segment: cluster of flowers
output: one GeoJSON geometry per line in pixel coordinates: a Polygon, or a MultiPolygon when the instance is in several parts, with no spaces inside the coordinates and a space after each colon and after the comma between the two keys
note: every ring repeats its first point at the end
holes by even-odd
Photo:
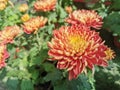
{"type": "Polygon", "coordinates": [[[8,43],[12,43],[14,38],[20,33],[20,28],[16,25],[12,26],[8,26],[4,28],[4,29],[0,31],[0,70],[1,68],[6,66],[5,60],[9,57],[9,54],[6,49],[8,43]]]}
{"type": "MultiPolygon", "coordinates": [[[[9,44],[9,43],[13,43],[15,37],[18,36],[18,34],[20,34],[23,31],[20,29],[21,27],[17,26],[17,25],[14,25],[14,26],[7,26],[4,28],[5,29],[0,31],[0,69],[6,66],[6,63],[5,62],[7,58],[10,56],[9,53],[7,52],[7,44],[9,44]]],[[[23,30],[26,34],[30,34],[34,32],[34,33],[37,32],[38,29],[44,26],[47,23],[47,18],[43,17],[43,16],[36,16],[36,17],[32,17],[30,18],[28,14],[25,14],[21,17],[21,20],[23,21],[23,24],[21,25],[23,29],[23,30]]],[[[44,3],[43,3],[43,0],[42,1],[41,0],[38,1],[38,0],[35,2],[34,7],[36,11],[40,10],[39,11],[50,11],[50,10],[53,10],[55,8],[55,5],[57,1],[56,0],[51,0],[51,1],[50,0],[44,0],[44,3]],[[45,4],[46,5],[46,7],[43,7],[44,5],[43,4],[45,4]],[[43,6],[42,7],[40,3],[42,3],[43,6]],[[39,4],[40,4],[40,7],[39,4]],[[50,1],[50,2],[49,1],[50,1]],[[54,3],[54,4],[53,3],[54,3]],[[49,7],[48,7],[49,6],[49,7]],[[46,7],[47,7],[47,8],[46,7]]],[[[23,13],[27,12],[28,9],[30,8],[28,6],[27,4],[23,4],[19,7],[19,11],[23,13]]],[[[4,3],[5,2],[5,5],[7,3],[8,0],[2,0],[2,1],[0,1],[0,4],[1,4],[1,2],[3,2],[4,3]]],[[[0,7],[0,9],[2,9],[2,10],[6,8],[2,8],[0,7]]]]}
{"type": "Polygon", "coordinates": [[[52,42],[48,42],[48,45],[50,49],[48,52],[48,54],[52,57],[49,59],[54,61],[57,60],[57,68],[67,70],[69,73],[69,81],[78,77],[80,73],[84,72],[87,73],[87,68],[94,70],[94,65],[104,66],[104,67],[108,65],[107,61],[113,59],[115,55],[113,50],[111,50],[108,46],[104,44],[104,40],[103,42],[102,39],[99,35],[99,33],[95,31],[95,29],[97,30],[101,28],[102,26],[102,17],[101,17],[93,10],[76,10],[69,14],[69,16],[64,20],[70,24],[69,26],[63,26],[53,31],[53,37],[51,41],[52,42]]]}
{"type": "MultiPolygon", "coordinates": [[[[104,43],[99,35],[99,33],[92,29],[100,29],[102,26],[102,19],[95,11],[91,10],[77,10],[72,12],[72,9],[69,7],[65,9],[68,11],[69,15],[65,20],[67,22],[71,25],[67,26],[63,26],[53,31],[53,37],[51,41],[52,42],[48,42],[49,49],[48,53],[52,58],[49,59],[52,60],[57,60],[57,68],[62,69],[66,69],[69,73],[69,80],[76,78],[77,78],[80,73],[85,72],[86,72],[87,68],[94,70],[94,65],[104,66],[108,66],[107,61],[114,58],[115,55],[113,50],[112,50],[107,46],[104,43]]],[[[15,25],[16,26],[11,26],[5,27],[5,29],[0,32],[0,68],[4,67],[5,65],[5,58],[6,60],[9,56],[9,55],[6,49],[6,44],[14,42],[13,41],[13,40],[21,31],[19,27],[15,25]]],[[[24,21],[22,26],[23,30],[26,34],[36,33],[37,32],[39,28],[43,27],[47,22],[47,18],[46,18],[42,16],[31,17],[31,19],[27,13],[20,18],[24,21]]],[[[38,12],[39,11],[45,12],[50,11],[55,9],[55,6],[57,2],[57,0],[37,0],[34,4],[34,10],[38,12]]],[[[25,4],[18,9],[22,12],[25,12],[30,8],[25,4]]]]}

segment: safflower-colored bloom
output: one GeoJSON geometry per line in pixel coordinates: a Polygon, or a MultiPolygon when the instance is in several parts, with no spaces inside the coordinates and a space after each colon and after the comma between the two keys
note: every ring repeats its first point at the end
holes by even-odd
{"type": "Polygon", "coordinates": [[[6,4],[4,3],[0,3],[0,11],[4,10],[6,8],[6,4]]]}
{"type": "Polygon", "coordinates": [[[73,11],[71,6],[66,6],[65,8],[66,12],[70,14],[71,12],[72,14],[72,10],[73,11]]]}
{"type": "Polygon", "coordinates": [[[34,7],[36,11],[45,11],[43,12],[49,11],[55,9],[55,8],[57,1],[58,0],[38,0],[34,3],[34,7]]]}
{"type": "Polygon", "coordinates": [[[2,44],[0,44],[0,69],[6,66],[5,60],[9,57],[9,55],[6,49],[6,45],[2,44]]]}
{"type": "Polygon", "coordinates": [[[14,42],[13,41],[13,40],[21,31],[19,27],[15,25],[16,26],[8,26],[3,29],[5,30],[0,31],[0,43],[4,43],[5,44],[14,42]]]}
{"type": "Polygon", "coordinates": [[[9,0],[0,0],[0,11],[4,10],[6,8],[8,1],[9,0]]]}
{"type": "Polygon", "coordinates": [[[69,16],[65,21],[71,24],[81,24],[86,26],[95,28],[96,29],[100,29],[102,26],[103,21],[102,23],[102,17],[97,14],[98,13],[93,10],[75,10],[77,11],[73,11],[73,13],[69,14],[69,16]]]}
{"type": "Polygon", "coordinates": [[[25,21],[23,26],[22,26],[24,30],[25,33],[30,34],[33,32],[36,32],[39,28],[44,26],[46,24],[47,20],[48,19],[42,16],[38,17],[40,16],[29,19],[26,23],[25,21]]]}
{"type": "Polygon", "coordinates": [[[29,20],[30,18],[31,17],[27,14],[24,14],[21,18],[22,21],[25,22],[29,20]]]}
{"type": "Polygon", "coordinates": [[[10,0],[0,0],[0,2],[8,2],[10,0]]]}
{"type": "Polygon", "coordinates": [[[106,57],[104,57],[108,60],[110,60],[114,58],[115,56],[114,51],[109,48],[107,48],[106,52],[105,50],[106,57]]]}
{"type": "Polygon", "coordinates": [[[19,11],[22,12],[26,12],[28,9],[28,5],[24,3],[25,4],[21,4],[19,8],[19,11]]]}
{"type": "Polygon", "coordinates": [[[99,33],[94,31],[87,27],[79,25],[80,26],[74,25],[70,26],[64,26],[62,27],[58,30],[54,30],[53,35],[54,36],[51,41],[52,42],[48,42],[48,45],[50,49],[47,54],[51,56],[50,60],[57,60],[57,68],[62,69],[66,69],[69,73],[69,80],[73,79],[78,77],[79,74],[86,71],[87,67],[93,70],[94,69],[94,65],[105,66],[109,65],[107,63],[108,60],[106,59],[110,59],[114,58],[114,52],[111,50],[108,51],[108,48],[104,43],[99,35],[99,33]],[[108,53],[109,51],[109,55],[108,53]]]}

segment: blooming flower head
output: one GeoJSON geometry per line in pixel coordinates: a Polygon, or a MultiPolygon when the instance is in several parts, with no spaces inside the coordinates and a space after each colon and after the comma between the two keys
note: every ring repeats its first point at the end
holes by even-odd
{"type": "Polygon", "coordinates": [[[6,8],[6,4],[2,3],[0,3],[0,11],[4,10],[6,8]]]}
{"type": "Polygon", "coordinates": [[[21,32],[19,27],[15,25],[16,26],[8,26],[4,28],[5,29],[1,31],[0,34],[0,43],[4,43],[4,44],[8,43],[12,43],[14,38],[21,32]]]}
{"type": "Polygon", "coordinates": [[[109,48],[107,48],[105,52],[106,56],[105,58],[108,60],[110,60],[114,58],[115,56],[114,51],[109,48]]]}
{"type": "Polygon", "coordinates": [[[0,69],[6,66],[5,60],[9,57],[8,51],[7,53],[6,49],[6,45],[2,44],[0,44],[0,69]]]}
{"type": "Polygon", "coordinates": [[[0,0],[0,11],[4,10],[6,7],[8,0],[0,0]]]}
{"type": "Polygon", "coordinates": [[[38,0],[34,3],[34,7],[36,11],[45,11],[43,12],[49,11],[55,9],[55,8],[57,1],[58,0],[38,0]]]}
{"type": "Polygon", "coordinates": [[[50,49],[47,54],[51,56],[51,59],[49,60],[58,60],[57,64],[57,68],[62,69],[67,69],[67,70],[69,73],[69,80],[74,79],[72,78],[77,78],[78,75],[84,71],[86,71],[86,69],[87,67],[93,70],[94,69],[94,65],[105,66],[109,65],[107,63],[108,60],[106,59],[112,59],[114,53],[110,49],[108,52],[108,48],[104,43],[99,35],[99,33],[94,31],[87,27],[79,25],[74,25],[70,26],[64,26],[62,27],[58,30],[54,30],[53,35],[54,36],[51,41],[52,42],[48,42],[48,45],[50,49]],[[109,52],[109,54],[107,53],[109,52]]]}
{"type": "Polygon", "coordinates": [[[25,4],[21,4],[19,8],[19,11],[22,12],[26,12],[28,9],[28,5],[24,3],[25,4]]]}
{"type": "Polygon", "coordinates": [[[74,12],[68,15],[70,16],[66,19],[66,23],[67,22],[71,24],[81,24],[86,26],[91,27],[98,29],[100,29],[102,26],[103,21],[102,23],[102,17],[97,14],[98,13],[93,10],[75,10],[77,11],[72,11],[74,12]]]}
{"type": "Polygon", "coordinates": [[[25,22],[29,20],[30,18],[31,17],[27,14],[24,14],[21,18],[22,21],[25,22]]]}
{"type": "Polygon", "coordinates": [[[70,6],[66,6],[65,8],[66,12],[70,14],[72,11],[72,7],[70,6]]]}
{"type": "Polygon", "coordinates": [[[46,18],[42,16],[41,17],[37,16],[39,17],[35,17],[30,19],[26,22],[24,22],[23,29],[24,27],[24,32],[28,34],[31,34],[32,32],[36,32],[39,28],[45,25],[47,21],[47,18],[46,18]]]}

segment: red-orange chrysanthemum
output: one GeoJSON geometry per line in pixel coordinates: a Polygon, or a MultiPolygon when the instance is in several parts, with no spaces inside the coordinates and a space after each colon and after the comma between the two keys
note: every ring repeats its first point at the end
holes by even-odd
{"type": "Polygon", "coordinates": [[[50,59],[53,60],[58,60],[57,64],[57,68],[62,69],[67,69],[67,70],[69,73],[69,80],[74,79],[72,78],[77,78],[78,75],[84,71],[86,71],[86,67],[87,67],[93,70],[94,69],[94,65],[105,66],[107,66],[107,60],[110,59],[114,58],[114,52],[107,47],[104,43],[99,35],[99,33],[94,31],[87,27],[79,25],[80,26],[74,25],[70,26],[66,26],[62,27],[58,30],[54,30],[53,35],[54,36],[51,41],[51,42],[48,43],[48,45],[50,49],[48,53],[52,58],[50,59]]]}
{"type": "Polygon", "coordinates": [[[103,21],[102,23],[102,17],[97,14],[98,13],[93,10],[75,10],[77,11],[72,11],[74,12],[68,15],[70,16],[66,19],[66,23],[67,22],[71,24],[81,24],[86,26],[91,27],[98,29],[100,29],[102,26],[103,21]]]}
{"type": "Polygon", "coordinates": [[[9,57],[9,55],[7,51],[6,50],[6,45],[2,44],[0,46],[0,69],[6,66],[5,60],[9,57]]]}
{"type": "Polygon", "coordinates": [[[36,11],[45,11],[43,12],[49,11],[55,9],[55,8],[57,1],[58,0],[38,0],[34,3],[34,7],[36,11]]]}
{"type": "Polygon", "coordinates": [[[47,18],[46,18],[42,16],[41,17],[37,16],[39,17],[35,17],[30,19],[26,22],[24,22],[23,29],[24,27],[24,32],[28,34],[32,34],[30,33],[35,32],[41,27],[44,26],[47,22],[47,18]]]}
{"type": "Polygon", "coordinates": [[[16,26],[8,26],[3,29],[5,30],[0,31],[0,43],[4,43],[4,44],[8,43],[12,43],[13,39],[21,32],[19,27],[15,25],[16,26]]]}

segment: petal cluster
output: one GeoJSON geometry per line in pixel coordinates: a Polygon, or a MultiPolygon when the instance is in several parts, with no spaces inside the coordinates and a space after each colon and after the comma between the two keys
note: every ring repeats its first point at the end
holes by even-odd
{"type": "Polygon", "coordinates": [[[19,27],[15,25],[16,26],[8,26],[3,29],[5,30],[0,31],[0,43],[4,44],[11,43],[12,43],[13,40],[21,31],[19,27]]]}
{"type": "Polygon", "coordinates": [[[0,69],[6,66],[5,60],[9,57],[8,51],[7,53],[6,49],[6,45],[2,44],[0,44],[0,69]]]}
{"type": "Polygon", "coordinates": [[[54,10],[57,2],[57,0],[38,0],[34,3],[34,7],[36,11],[44,11],[44,12],[53,10],[53,8],[54,10]]]}
{"type": "Polygon", "coordinates": [[[19,11],[22,12],[26,12],[28,9],[29,8],[27,4],[21,4],[19,8],[19,11]]]}
{"type": "Polygon", "coordinates": [[[62,69],[66,69],[69,73],[69,80],[74,79],[72,78],[77,78],[79,74],[83,72],[84,71],[86,71],[87,67],[93,70],[95,64],[96,65],[102,66],[106,66],[108,65],[107,62],[108,59],[112,59],[114,57],[114,53],[111,49],[106,46],[99,35],[99,33],[94,31],[89,28],[85,26],[77,25],[74,25],[70,26],[64,26],[57,30],[54,30],[53,34],[53,38],[52,38],[51,42],[48,43],[48,45],[50,49],[48,53],[52,58],[50,59],[53,60],[57,60],[57,68],[62,69]],[[109,55],[108,53],[109,51],[109,55]]]}
{"type": "Polygon", "coordinates": [[[47,18],[41,16],[41,17],[38,16],[30,19],[26,22],[24,22],[23,28],[25,33],[30,34],[33,32],[36,32],[40,27],[44,26],[47,22],[47,18]]]}
{"type": "Polygon", "coordinates": [[[0,11],[5,9],[7,5],[8,1],[9,0],[0,0],[0,11]]]}
{"type": "Polygon", "coordinates": [[[71,24],[81,24],[86,26],[95,28],[96,29],[100,29],[102,26],[103,21],[102,23],[102,17],[97,14],[98,13],[93,10],[75,10],[77,11],[73,11],[73,13],[69,14],[69,16],[70,17],[66,18],[66,22],[70,23],[71,24]]]}
{"type": "Polygon", "coordinates": [[[24,14],[21,18],[22,21],[25,22],[29,20],[30,18],[31,17],[27,14],[24,14]]]}

